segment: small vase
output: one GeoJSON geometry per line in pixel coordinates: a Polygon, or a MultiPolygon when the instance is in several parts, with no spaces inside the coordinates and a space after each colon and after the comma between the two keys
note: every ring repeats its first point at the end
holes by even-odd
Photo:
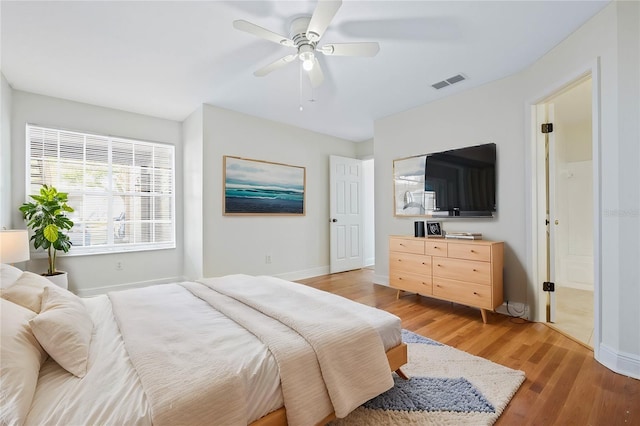
{"type": "Polygon", "coordinates": [[[44,275],[47,279],[56,285],[62,288],[67,289],[68,289],[68,273],[65,271],[61,271],[57,270],[55,275],[44,275]]]}

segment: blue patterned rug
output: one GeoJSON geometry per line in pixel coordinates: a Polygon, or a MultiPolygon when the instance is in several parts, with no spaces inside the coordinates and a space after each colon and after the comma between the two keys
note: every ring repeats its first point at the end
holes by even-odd
{"type": "Polygon", "coordinates": [[[410,376],[410,380],[404,380],[394,375],[395,387],[367,402],[353,412],[348,417],[331,422],[331,426],[396,425],[492,425],[498,418],[525,378],[524,373],[469,354],[406,330],[402,330],[403,341],[408,344],[408,363],[402,370],[410,376]]]}

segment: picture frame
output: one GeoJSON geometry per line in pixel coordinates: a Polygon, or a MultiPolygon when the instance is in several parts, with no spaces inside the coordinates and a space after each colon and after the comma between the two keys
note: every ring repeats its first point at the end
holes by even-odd
{"type": "Polygon", "coordinates": [[[242,216],[265,215],[292,216],[304,216],[306,212],[306,167],[232,156],[223,156],[223,215],[238,215],[242,216]]]}
{"type": "Polygon", "coordinates": [[[429,237],[443,237],[444,233],[442,227],[442,222],[434,221],[426,221],[426,236],[429,237]]]}

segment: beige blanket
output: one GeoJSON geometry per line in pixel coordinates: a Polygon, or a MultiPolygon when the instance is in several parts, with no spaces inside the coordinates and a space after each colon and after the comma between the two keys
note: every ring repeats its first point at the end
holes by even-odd
{"type": "Polygon", "coordinates": [[[302,285],[271,277],[256,277],[244,275],[233,275],[223,277],[206,279],[199,281],[217,291],[244,303],[284,324],[302,335],[314,349],[336,416],[342,418],[366,401],[393,387],[393,381],[383,345],[378,334],[369,324],[334,304],[327,303],[314,297],[319,291],[302,285]]]}
{"type": "Polygon", "coordinates": [[[207,348],[215,347],[215,336],[211,335],[206,313],[213,308],[244,327],[261,340],[274,356],[280,370],[281,386],[289,425],[314,425],[334,411],[338,417],[343,417],[369,399],[392,387],[393,383],[383,345],[376,331],[367,323],[330,303],[315,301],[318,291],[304,286],[273,278],[236,275],[180,285],[173,284],[109,293],[115,315],[128,352],[149,400],[154,425],[203,424],[246,425],[248,399],[242,381],[233,374],[233,358],[222,356],[214,360],[207,348]]]}
{"type": "Polygon", "coordinates": [[[215,291],[200,283],[183,283],[182,285],[243,327],[249,330],[267,346],[278,364],[281,388],[287,416],[288,424],[292,426],[315,425],[334,411],[325,387],[319,365],[314,351],[304,338],[290,328],[276,320],[257,312],[253,308],[215,291]]]}
{"type": "Polygon", "coordinates": [[[152,419],[154,426],[175,425],[207,425],[215,419],[218,424],[233,425],[246,425],[245,395],[241,380],[233,374],[233,359],[217,358],[214,363],[206,349],[215,344],[214,336],[207,335],[208,323],[204,302],[179,285],[169,284],[109,293],[114,313],[128,352],[150,403],[152,419]]]}

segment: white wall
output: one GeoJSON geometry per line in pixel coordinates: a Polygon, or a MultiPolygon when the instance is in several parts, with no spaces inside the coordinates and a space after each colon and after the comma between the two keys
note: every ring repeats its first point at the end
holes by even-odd
{"type": "Polygon", "coordinates": [[[3,74],[0,71],[0,229],[4,228],[8,229],[12,229],[11,216],[11,130],[12,90],[3,74]]]}
{"type": "Polygon", "coordinates": [[[527,285],[525,268],[525,205],[523,118],[522,110],[523,88],[517,78],[508,78],[497,82],[464,92],[408,111],[376,121],[375,128],[376,204],[376,257],[375,282],[388,284],[388,236],[396,234],[413,235],[413,217],[397,218],[393,216],[393,160],[400,158],[455,148],[492,142],[497,144],[497,213],[494,219],[443,219],[444,231],[467,231],[482,232],[485,239],[505,241],[505,262],[504,279],[506,300],[524,303],[526,299],[527,285]]]}
{"type": "Polygon", "coordinates": [[[496,142],[498,146],[498,217],[493,220],[445,222],[444,229],[480,231],[487,238],[505,240],[505,299],[531,304],[533,314],[538,313],[539,297],[538,284],[532,283],[536,268],[532,251],[531,192],[531,106],[591,68],[599,58],[599,81],[600,179],[596,184],[601,188],[601,200],[596,201],[603,231],[597,245],[601,256],[595,270],[600,271],[602,288],[600,306],[601,334],[595,344],[595,357],[612,370],[640,378],[640,310],[636,309],[640,294],[640,173],[640,42],[640,2],[614,2],[528,69],[514,76],[377,121],[375,127],[376,190],[378,194],[390,194],[376,201],[376,281],[387,282],[388,264],[384,261],[388,248],[387,237],[391,234],[411,234],[411,219],[393,219],[392,159],[438,150],[486,142],[496,142]]]}
{"type": "Polygon", "coordinates": [[[184,229],[182,233],[184,242],[184,275],[193,278],[203,277],[203,251],[204,247],[203,226],[204,219],[203,202],[203,188],[204,184],[203,175],[204,171],[203,144],[203,107],[198,107],[183,123],[183,135],[184,157],[183,163],[184,177],[183,205],[184,213],[184,229]]]}
{"type": "MultiPolygon", "coordinates": [[[[25,192],[25,124],[29,123],[66,129],[90,132],[172,144],[176,146],[176,193],[177,249],[85,256],[58,256],[58,268],[69,272],[69,288],[81,294],[92,294],[107,287],[119,284],[178,279],[183,276],[182,253],[182,193],[183,179],[181,135],[183,126],[177,122],[110,109],[13,90],[12,133],[11,218],[12,227],[24,228],[24,222],[17,208],[28,198],[25,192]],[[121,262],[123,270],[116,270],[115,262],[121,262]]],[[[46,269],[46,258],[27,261],[27,269],[40,273],[46,269]]]]}
{"type": "MultiPolygon", "coordinates": [[[[203,276],[214,276],[235,273],[278,275],[290,279],[295,279],[328,273],[329,259],[329,158],[331,154],[355,158],[357,149],[352,142],[204,104],[203,109],[203,233],[203,276]],[[247,217],[223,216],[223,155],[235,156],[306,167],[306,216],[253,216],[247,217]],[[265,263],[265,255],[271,256],[272,264],[265,263]]],[[[185,169],[185,181],[191,181],[191,169],[185,169]]]]}
{"type": "Polygon", "coordinates": [[[375,159],[363,160],[362,166],[363,176],[363,232],[364,230],[363,241],[364,266],[370,266],[375,265],[375,167],[375,159]]]}

